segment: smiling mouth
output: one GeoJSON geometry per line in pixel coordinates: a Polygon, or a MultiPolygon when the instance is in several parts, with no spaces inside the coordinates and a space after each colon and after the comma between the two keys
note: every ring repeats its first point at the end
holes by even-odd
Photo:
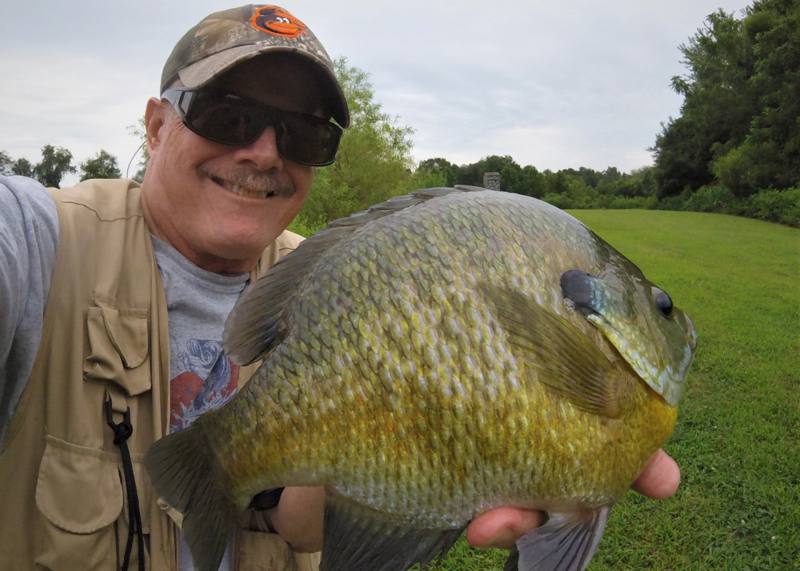
{"type": "Polygon", "coordinates": [[[210,175],[209,177],[212,181],[226,190],[236,195],[248,198],[269,198],[276,195],[276,191],[263,188],[253,188],[237,183],[230,182],[216,176],[210,175]]]}

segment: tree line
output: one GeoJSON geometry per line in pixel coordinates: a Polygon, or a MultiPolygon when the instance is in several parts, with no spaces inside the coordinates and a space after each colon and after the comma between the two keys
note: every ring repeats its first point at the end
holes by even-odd
{"type": "Polygon", "coordinates": [[[738,17],[720,10],[709,16],[705,25],[685,44],[680,46],[689,74],[671,79],[673,89],[684,97],[680,116],[663,125],[653,148],[658,197],[662,204],[672,207],[689,204],[692,208],[753,216],[800,227],[800,73],[800,4],[795,0],[757,0],[738,17]]]}
{"type": "Polygon", "coordinates": [[[800,37],[800,3],[795,0],[757,0],[738,17],[720,10],[707,17],[705,25],[680,48],[689,74],[672,78],[672,88],[684,97],[680,117],[667,120],[651,148],[656,164],[625,174],[612,167],[600,172],[585,168],[540,172],[533,166],[520,167],[511,157],[490,156],[470,165],[454,165],[443,158],[423,160],[418,167],[450,184],[481,184],[482,172],[500,172],[502,189],[540,198],[563,208],[654,208],[716,212],[754,217],[800,227],[800,37]]]}
{"type": "MultiPolygon", "coordinates": [[[[562,208],[634,208],[707,211],[754,217],[800,227],[800,96],[800,3],[795,0],[757,0],[738,17],[720,10],[707,18],[704,26],[680,48],[689,74],[671,79],[673,88],[685,98],[678,118],[670,118],[655,137],[654,164],[625,174],[613,166],[600,171],[584,167],[542,172],[532,165],[521,166],[511,156],[487,156],[472,164],[457,165],[440,156],[415,163],[411,154],[413,129],[387,114],[377,100],[367,73],[349,65],[346,58],[337,58],[335,68],[350,106],[352,126],[344,132],[335,164],[318,170],[305,207],[291,228],[307,235],[331,221],[416,188],[465,184],[482,186],[484,172],[500,172],[502,190],[539,198],[562,208]]],[[[64,173],[77,171],[68,150],[47,145],[42,150],[42,161],[34,165],[24,159],[13,160],[0,150],[0,174],[16,173],[35,177],[48,186],[58,186],[64,173]]],[[[102,150],[79,166],[81,179],[121,176],[114,157],[102,150]]],[[[143,120],[128,129],[138,139],[144,142],[143,120]]],[[[145,151],[143,163],[134,178],[141,181],[148,158],[145,151]]]]}
{"type": "Polygon", "coordinates": [[[77,166],[73,164],[73,155],[68,149],[46,145],[41,150],[42,159],[34,164],[24,157],[13,159],[6,151],[0,151],[0,175],[20,175],[34,178],[47,187],[59,187],[64,176],[69,173],[79,173],[80,181],[92,178],[121,178],[121,173],[117,166],[117,158],[102,149],[94,156],[81,163],[77,166]]]}
{"type": "Polygon", "coordinates": [[[410,155],[412,130],[383,112],[375,98],[367,75],[340,58],[335,65],[353,112],[353,124],[343,138],[339,157],[333,166],[319,170],[309,200],[298,221],[301,229],[312,230],[331,220],[390,197],[417,188],[459,184],[482,185],[484,172],[498,172],[501,176],[501,190],[536,197],[562,208],[637,208],[717,212],[752,217],[800,227],[800,96],[800,3],[795,0],[757,0],[738,17],[720,10],[710,15],[694,36],[680,49],[689,73],[672,79],[673,89],[684,97],[680,116],[664,123],[652,149],[655,164],[625,174],[613,166],[600,171],[584,167],[542,172],[532,165],[521,166],[510,156],[487,156],[472,164],[457,165],[442,157],[427,159],[415,165],[410,155]]]}
{"type": "Polygon", "coordinates": [[[644,167],[628,173],[621,172],[614,166],[601,171],[585,167],[564,169],[555,172],[548,169],[540,172],[534,165],[520,166],[511,156],[491,155],[471,164],[456,165],[443,158],[428,159],[420,162],[416,172],[423,174],[427,183],[436,186],[451,186],[457,184],[483,186],[483,174],[494,171],[500,174],[501,190],[525,195],[541,199],[563,208],[653,208],[657,205],[656,184],[652,167],[644,167]]]}
{"type": "Polygon", "coordinates": [[[746,197],[765,189],[783,190],[796,186],[800,180],[800,100],[797,95],[800,88],[800,29],[800,4],[794,0],[757,0],[740,19],[721,10],[709,16],[705,27],[680,48],[689,71],[688,76],[672,78],[673,89],[684,97],[681,116],[668,122],[658,136],[654,148],[660,197],[676,196],[686,191],[694,192],[707,185],[723,185],[735,196],[746,197]]]}
{"type": "Polygon", "coordinates": [[[399,124],[398,120],[385,113],[374,95],[374,91],[365,72],[349,65],[345,57],[335,60],[335,68],[350,106],[352,126],[344,132],[336,162],[332,165],[318,170],[304,208],[290,228],[306,236],[331,221],[390,198],[416,189],[459,184],[482,186],[484,172],[499,172],[501,176],[501,190],[540,198],[562,208],[652,208],[657,204],[655,179],[652,166],[624,174],[613,166],[599,172],[584,167],[553,172],[549,170],[540,171],[530,165],[522,167],[509,156],[489,156],[471,164],[457,165],[444,158],[427,159],[416,164],[411,155],[413,129],[399,124]]]}

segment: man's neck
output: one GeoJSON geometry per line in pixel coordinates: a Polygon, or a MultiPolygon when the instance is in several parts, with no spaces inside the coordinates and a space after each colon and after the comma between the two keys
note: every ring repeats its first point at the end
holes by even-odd
{"type": "Polygon", "coordinates": [[[143,191],[142,196],[142,207],[145,220],[151,233],[163,242],[170,245],[196,266],[206,271],[228,276],[235,276],[249,273],[258,263],[261,253],[245,258],[225,257],[206,252],[199,252],[189,246],[187,242],[176,228],[167,221],[162,221],[155,218],[148,204],[147,193],[143,191]]]}

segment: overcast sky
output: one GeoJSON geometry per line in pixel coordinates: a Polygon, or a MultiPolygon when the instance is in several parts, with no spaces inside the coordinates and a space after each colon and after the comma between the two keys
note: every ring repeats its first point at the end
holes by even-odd
{"type": "MultiPolygon", "coordinates": [[[[703,25],[707,15],[721,8],[738,15],[750,2],[743,0],[636,0],[420,1],[288,0],[280,4],[304,22],[317,34],[332,57],[347,56],[351,65],[370,73],[376,97],[386,112],[414,129],[414,159],[443,157],[458,164],[474,162],[489,154],[510,155],[521,165],[532,164],[541,170],[584,166],[600,170],[612,165],[626,172],[652,163],[651,147],[663,121],[678,115],[682,99],[669,88],[672,76],[686,74],[678,48],[703,25]]],[[[125,129],[143,115],[146,100],[157,93],[162,66],[178,39],[208,13],[235,6],[217,1],[136,0],[124,3],[111,0],[0,0],[0,150],[37,163],[44,144],[67,147],[78,163],[104,149],[116,156],[123,174],[139,143],[125,129]]]]}

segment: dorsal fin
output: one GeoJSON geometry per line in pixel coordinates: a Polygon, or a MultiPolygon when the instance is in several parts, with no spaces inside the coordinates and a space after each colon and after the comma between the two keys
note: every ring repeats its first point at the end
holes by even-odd
{"type": "Polygon", "coordinates": [[[280,260],[247,289],[238,301],[227,320],[223,336],[223,345],[227,355],[238,364],[248,364],[266,356],[281,338],[279,327],[284,309],[288,305],[311,270],[326,252],[352,233],[373,221],[439,197],[450,194],[485,189],[458,185],[454,188],[433,188],[417,190],[407,195],[398,196],[347,217],[333,221],[329,225],[301,243],[297,249],[280,260]]]}

